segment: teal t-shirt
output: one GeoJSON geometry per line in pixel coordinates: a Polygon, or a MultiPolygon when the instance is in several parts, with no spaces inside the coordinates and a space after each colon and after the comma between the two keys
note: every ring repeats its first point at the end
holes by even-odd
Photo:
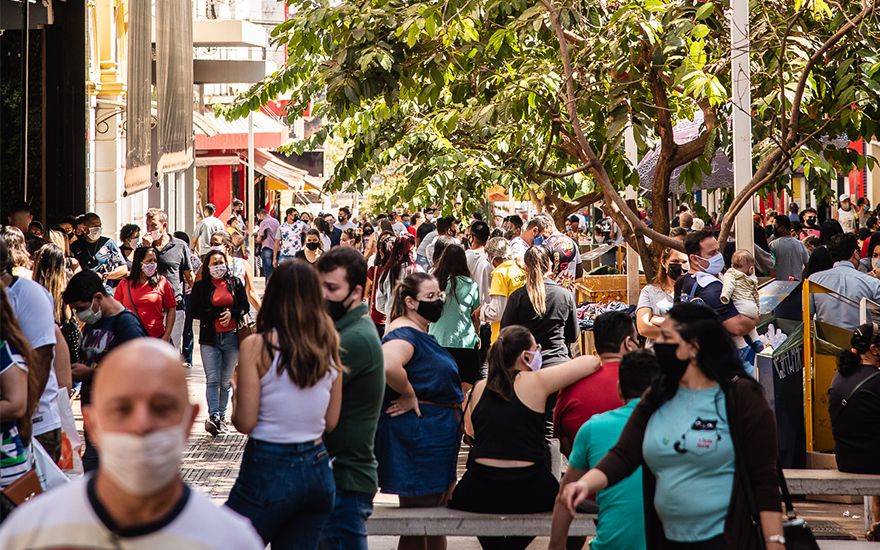
{"type": "MultiPolygon", "coordinates": [[[[646,546],[645,542],[642,473],[641,468],[619,483],[600,492],[596,497],[599,508],[599,518],[596,536],[591,543],[590,550],[644,550],[646,546]]],[[[633,399],[623,406],[591,417],[577,432],[570,457],[570,465],[580,470],[587,470],[598,463],[617,442],[624,427],[639,400],[633,399]]]]}
{"type": "Polygon", "coordinates": [[[655,411],[648,423],[643,442],[643,454],[645,462],[656,478],[654,505],[663,526],[666,539],[678,542],[691,542],[704,541],[722,534],[731,498],[735,464],[735,458],[726,411],[725,397],[721,387],[693,390],[679,387],[674,397],[655,411]]]}
{"type": "Polygon", "coordinates": [[[453,296],[451,289],[451,281],[448,282],[445,291],[447,295],[441,318],[429,326],[429,334],[435,337],[442,347],[475,349],[478,341],[478,336],[472,322],[471,314],[480,304],[479,285],[469,277],[457,276],[456,292],[453,296]]]}

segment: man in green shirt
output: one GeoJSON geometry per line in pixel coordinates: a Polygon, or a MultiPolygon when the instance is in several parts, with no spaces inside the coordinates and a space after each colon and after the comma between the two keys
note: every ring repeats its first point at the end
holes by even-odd
{"type": "Polygon", "coordinates": [[[340,335],[341,358],[346,369],[343,380],[343,394],[340,418],[335,431],[325,434],[325,444],[332,458],[336,489],[335,509],[324,526],[320,546],[320,550],[367,550],[366,522],[372,512],[372,502],[377,489],[377,463],[374,453],[374,440],[385,387],[384,363],[380,340],[363,301],[367,269],[365,258],[352,247],[335,247],[323,254],[316,264],[322,281],[325,303],[340,335]]]}
{"type": "MultiPolygon", "coordinates": [[[[615,445],[625,425],[643,392],[650,386],[652,378],[659,374],[659,365],[653,353],[644,349],[625,354],[620,362],[618,390],[626,405],[591,417],[578,431],[573,444],[569,467],[560,484],[560,496],[565,485],[581,478],[591,467],[596,465],[615,445]]],[[[596,498],[599,509],[596,537],[591,541],[590,550],[644,550],[646,546],[645,537],[642,480],[641,467],[625,480],[599,493],[596,498]]],[[[553,513],[549,550],[560,550],[566,548],[567,535],[573,517],[558,496],[553,513]]]]}

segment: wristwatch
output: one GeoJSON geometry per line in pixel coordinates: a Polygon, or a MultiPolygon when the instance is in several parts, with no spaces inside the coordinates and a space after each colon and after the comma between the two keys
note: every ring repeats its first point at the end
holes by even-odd
{"type": "Polygon", "coordinates": [[[771,535],[766,537],[766,542],[771,543],[778,543],[784,546],[786,544],[786,540],[784,536],[780,534],[771,535]]]}

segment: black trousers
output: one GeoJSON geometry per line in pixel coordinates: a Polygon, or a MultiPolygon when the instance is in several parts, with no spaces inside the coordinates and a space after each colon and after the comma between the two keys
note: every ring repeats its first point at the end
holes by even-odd
{"type": "MultiPolygon", "coordinates": [[[[448,507],[478,513],[536,513],[552,511],[559,486],[558,482],[549,470],[542,464],[521,468],[498,468],[486,466],[472,461],[454,491],[448,507]]],[[[483,550],[524,550],[532,541],[534,537],[477,537],[483,550]]]]}

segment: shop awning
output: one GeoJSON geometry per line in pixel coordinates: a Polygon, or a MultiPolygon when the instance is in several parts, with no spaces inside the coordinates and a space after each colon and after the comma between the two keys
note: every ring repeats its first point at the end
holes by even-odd
{"type": "MultiPolygon", "coordinates": [[[[216,129],[216,133],[212,135],[199,129],[195,130],[195,150],[246,150],[248,146],[248,118],[242,118],[231,121],[215,116],[211,113],[205,113],[202,117],[209,122],[216,129]]],[[[254,147],[260,149],[274,149],[287,142],[290,132],[289,128],[274,118],[257,110],[253,115],[254,147]]]]}
{"type": "MultiPolygon", "coordinates": [[[[309,175],[306,171],[293,166],[266,149],[255,149],[254,160],[254,169],[270,179],[270,187],[279,190],[291,190],[299,192],[307,191],[311,192],[322,193],[322,180],[309,175]]],[[[247,158],[242,158],[242,164],[247,164],[247,158]]]]}

